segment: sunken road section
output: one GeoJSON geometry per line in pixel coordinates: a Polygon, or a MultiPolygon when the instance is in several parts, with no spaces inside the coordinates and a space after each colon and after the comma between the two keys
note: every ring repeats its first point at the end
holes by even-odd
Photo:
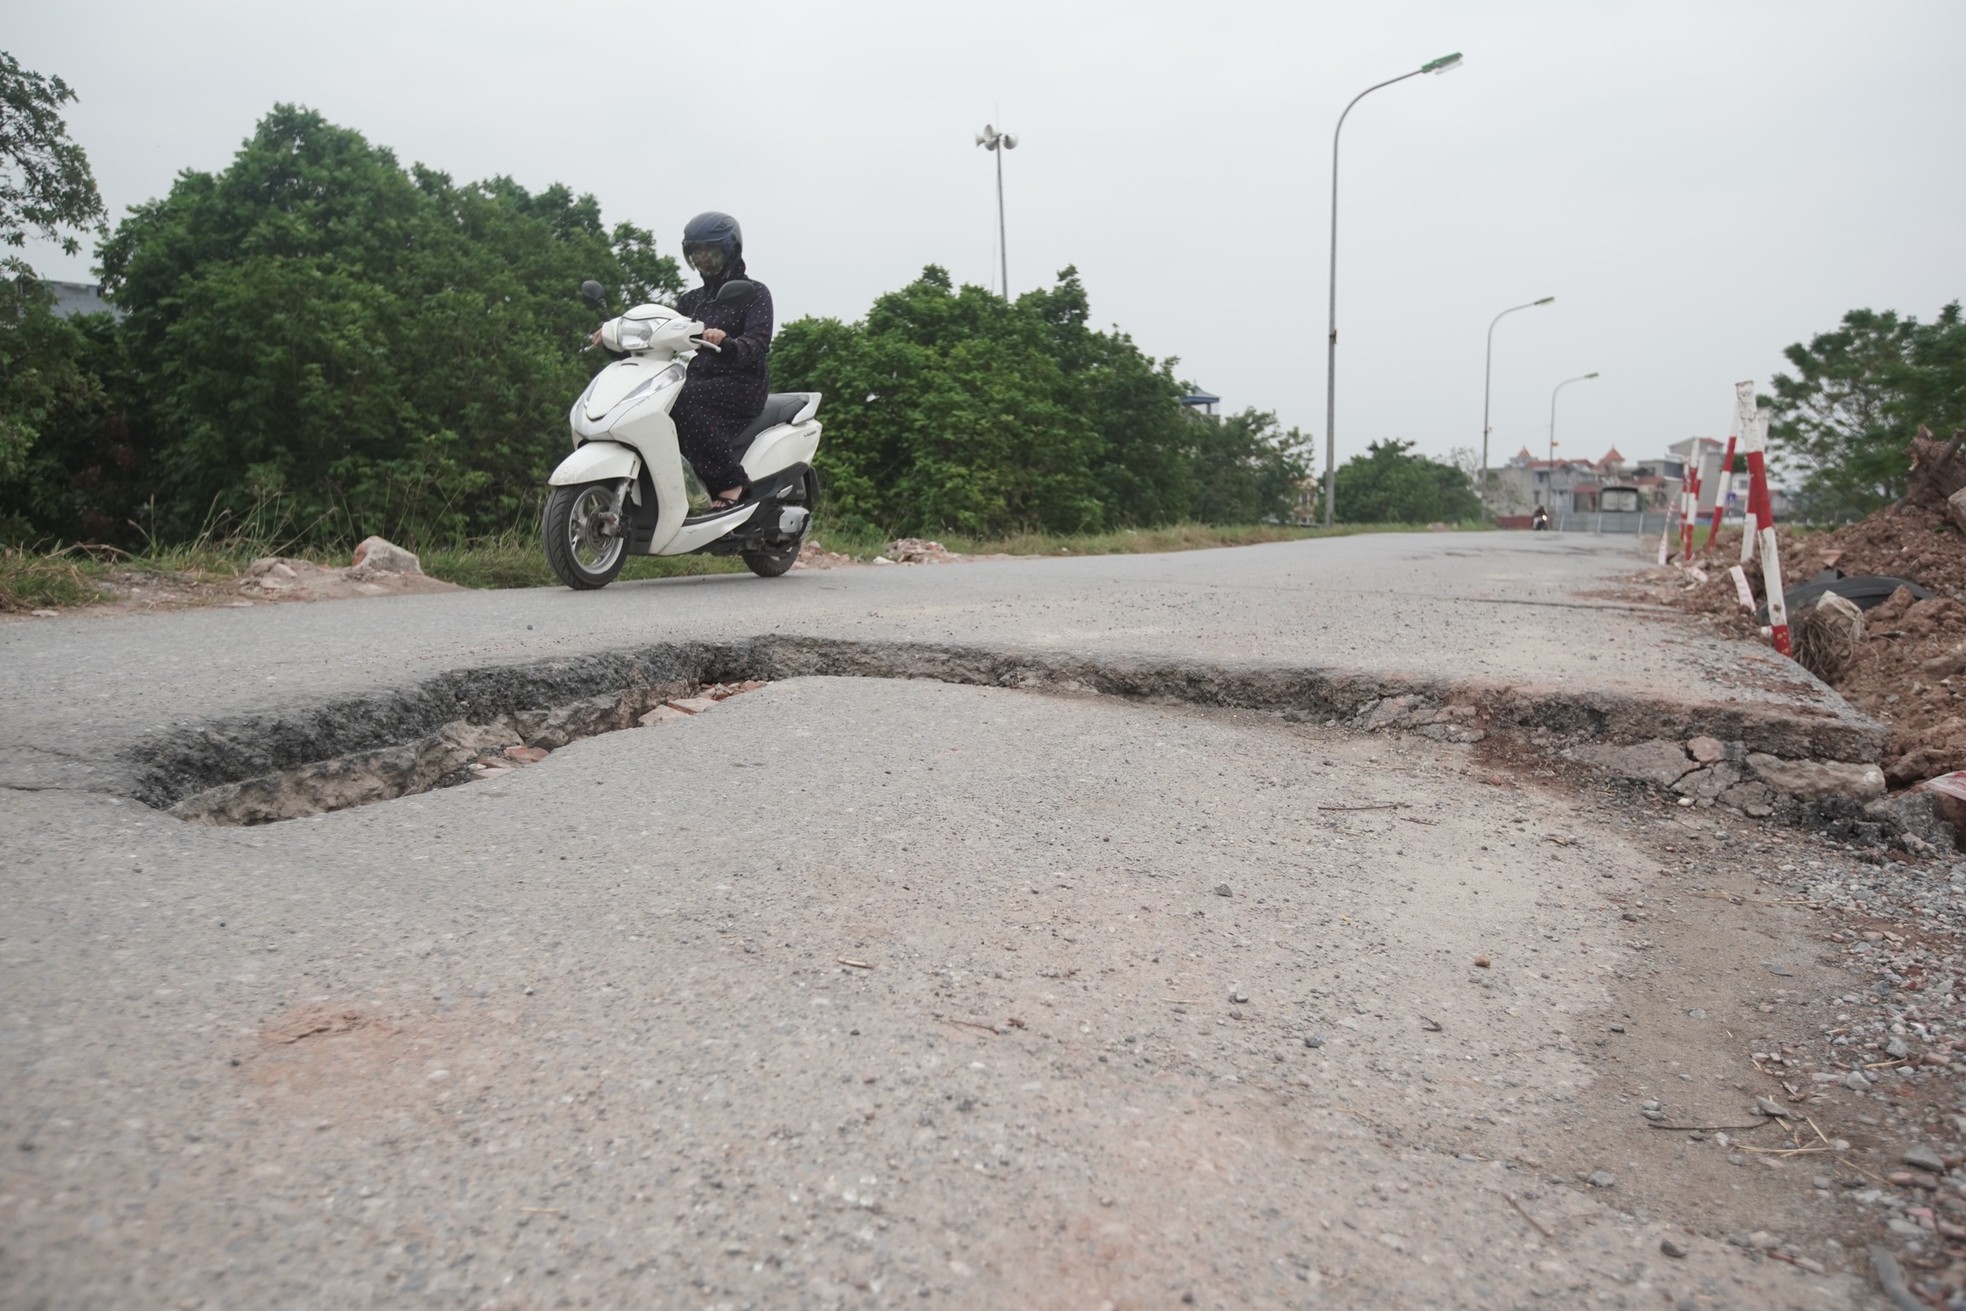
{"type": "Polygon", "coordinates": [[[124,759],[126,787],[140,801],[191,821],[227,824],[272,822],[415,793],[467,778],[469,763],[484,752],[517,743],[554,749],[580,737],[633,726],[646,710],[705,684],[820,676],[914,679],[1277,712],[1289,719],[1365,731],[1401,731],[1464,744],[1504,736],[1542,753],[1590,742],[1617,743],[1706,735],[1784,758],[1870,762],[1884,749],[1885,729],[1863,717],[1818,706],[1759,701],[1693,704],[1667,696],[1552,692],[1534,687],[1367,675],[1358,672],[1131,657],[1079,657],[1056,652],[901,642],[862,642],[767,636],[740,641],[668,644],[561,659],[450,671],[411,686],[161,731],[139,742],[124,759]]]}

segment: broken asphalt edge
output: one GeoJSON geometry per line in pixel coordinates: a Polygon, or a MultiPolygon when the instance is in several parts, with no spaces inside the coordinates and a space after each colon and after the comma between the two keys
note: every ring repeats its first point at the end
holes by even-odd
{"type": "Polygon", "coordinates": [[[405,686],[152,731],[98,766],[53,770],[81,788],[130,796],[164,810],[199,792],[359,753],[405,746],[460,721],[479,725],[509,715],[635,688],[826,676],[917,679],[1034,691],[1093,693],[1143,701],[1274,712],[1356,731],[1398,730],[1447,741],[1472,742],[1501,731],[1535,734],[1553,750],[1589,742],[1622,743],[1705,735],[1785,758],[1875,763],[1886,745],[1887,729],[1839,703],[1809,704],[1789,700],[1697,701],[1675,696],[1364,673],[1353,670],[1117,655],[1088,657],[1048,650],[893,641],[858,641],[770,635],[745,640],[670,643],[528,662],[448,671],[405,686]]]}

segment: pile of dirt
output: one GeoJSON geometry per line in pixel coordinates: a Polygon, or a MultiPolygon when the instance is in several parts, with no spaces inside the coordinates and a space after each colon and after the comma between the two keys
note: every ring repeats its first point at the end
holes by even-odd
{"type": "Polygon", "coordinates": [[[458,585],[423,575],[415,555],[392,548],[408,562],[405,566],[378,558],[366,560],[358,548],[353,565],[345,567],[318,564],[299,558],[265,557],[254,561],[235,586],[239,595],[262,601],[316,601],[368,596],[423,594],[462,590],[458,585]]]}
{"type": "MultiPolygon", "coordinates": [[[[1922,601],[1904,588],[1862,615],[1862,631],[1832,666],[1814,670],[1857,708],[1891,727],[1893,735],[1881,764],[1892,787],[1901,788],[1966,766],[1966,535],[1948,516],[1943,500],[1914,498],[1827,533],[1776,527],[1786,588],[1793,588],[1833,569],[1846,576],[1883,575],[1916,583],[1932,594],[1922,601]]],[[[1740,559],[1740,532],[1722,531],[1702,563],[1706,581],[1668,588],[1667,597],[1674,605],[1706,614],[1733,636],[1759,637],[1759,621],[1742,607],[1727,567],[1740,559]]],[[[1756,606],[1766,603],[1759,559],[1745,569],[1756,606]]],[[[1804,622],[1804,615],[1790,614],[1791,625],[1804,622]]]]}
{"type": "Polygon", "coordinates": [[[930,539],[902,538],[889,543],[885,555],[896,563],[907,564],[920,564],[951,563],[960,560],[961,556],[948,550],[942,543],[930,539]]]}
{"type": "Polygon", "coordinates": [[[826,550],[816,538],[808,538],[801,547],[799,555],[794,564],[793,569],[828,569],[859,564],[851,555],[826,550]]]}

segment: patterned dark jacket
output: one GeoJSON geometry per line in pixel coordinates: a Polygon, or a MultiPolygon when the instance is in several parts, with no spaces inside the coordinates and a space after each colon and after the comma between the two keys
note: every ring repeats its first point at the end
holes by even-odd
{"type": "Polygon", "coordinates": [[[691,363],[680,407],[686,399],[692,403],[687,408],[700,414],[716,414],[729,429],[717,435],[730,439],[763,409],[769,390],[768,353],[774,326],[774,309],[769,289],[755,281],[756,295],[744,306],[719,305],[713,298],[726,281],[747,276],[741,258],[724,274],[682,295],[677,307],[681,312],[727,334],[720,352],[700,351],[691,363]]]}

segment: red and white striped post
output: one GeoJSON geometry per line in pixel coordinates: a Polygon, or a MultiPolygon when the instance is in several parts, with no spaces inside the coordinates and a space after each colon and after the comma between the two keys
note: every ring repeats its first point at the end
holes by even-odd
{"type": "Polygon", "coordinates": [[[1748,456],[1751,476],[1750,503],[1762,558],[1764,590],[1768,603],[1772,645],[1784,656],[1792,655],[1784,597],[1776,531],[1772,521],[1772,500],[1767,481],[1765,462],[1765,445],[1769,421],[1768,415],[1757,411],[1747,427],[1748,456]]]}
{"type": "Polygon", "coordinates": [[[1769,524],[1771,516],[1763,500],[1766,488],[1765,453],[1765,425],[1756,433],[1755,426],[1758,409],[1752,380],[1737,382],[1737,429],[1750,472],[1750,486],[1743,527],[1743,539],[1740,561],[1744,565],[1753,559],[1759,529],[1769,524]]]}
{"type": "Polygon", "coordinates": [[[1672,538],[1673,526],[1676,511],[1683,503],[1683,496],[1675,492],[1667,502],[1657,556],[1658,565],[1663,566],[1667,564],[1671,556],[1670,542],[1672,538]]]}
{"type": "Polygon", "coordinates": [[[1689,462],[1687,474],[1682,484],[1683,488],[1681,499],[1681,563],[1691,562],[1695,527],[1698,516],[1698,500],[1700,488],[1700,478],[1698,464],[1700,439],[1694,438],[1694,456],[1689,462]]]}
{"type": "Polygon", "coordinates": [[[1785,656],[1792,656],[1790,633],[1782,585],[1775,530],[1770,527],[1762,530],[1761,548],[1765,591],[1767,595],[1771,642],[1775,650],[1785,656]]]}
{"type": "Polygon", "coordinates": [[[1707,551],[1708,557],[1712,555],[1713,547],[1721,528],[1723,510],[1729,485],[1736,447],[1737,435],[1729,435],[1715,493],[1707,551]]]}

